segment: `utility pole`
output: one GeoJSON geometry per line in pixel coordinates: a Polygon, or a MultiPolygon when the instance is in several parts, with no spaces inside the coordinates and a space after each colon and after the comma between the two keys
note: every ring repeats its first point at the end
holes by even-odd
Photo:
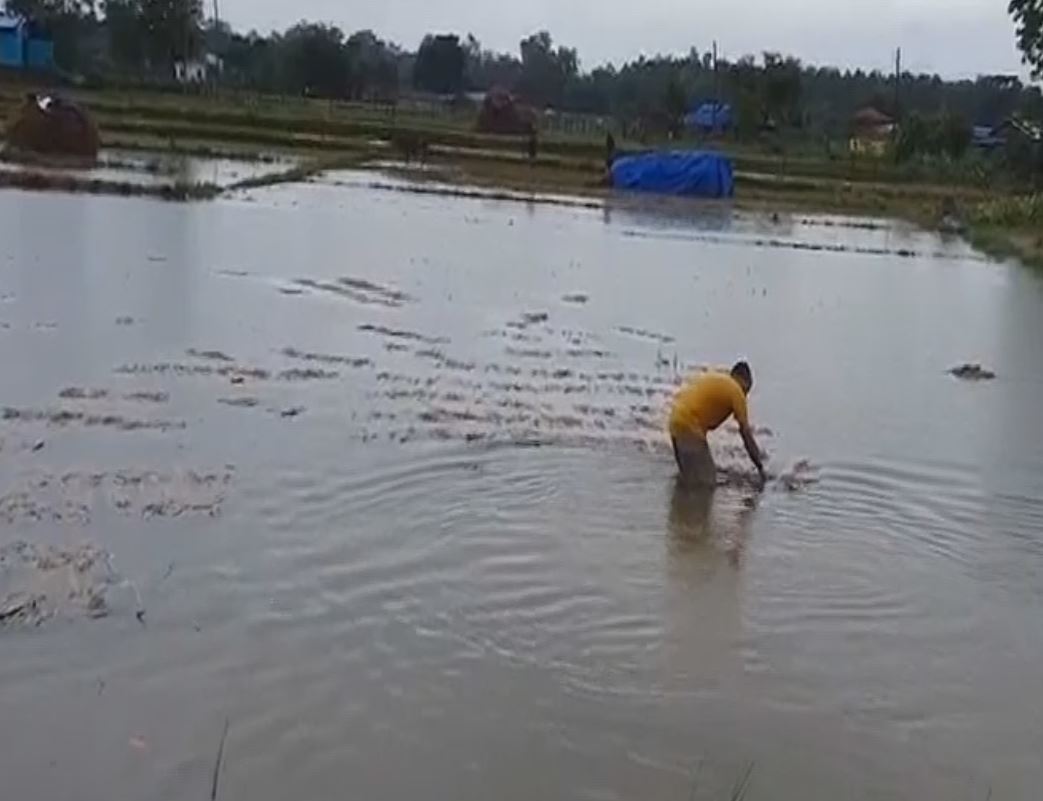
{"type": "Polygon", "coordinates": [[[716,132],[717,117],[720,106],[720,93],[718,63],[718,50],[717,41],[713,40],[713,60],[714,82],[714,101],[711,128],[711,135],[716,132]]]}
{"type": "Polygon", "coordinates": [[[900,102],[900,88],[902,51],[900,47],[896,50],[894,92],[894,117],[897,124],[901,117],[900,102]]]}
{"type": "Polygon", "coordinates": [[[894,101],[894,110],[892,140],[892,146],[896,163],[898,162],[899,156],[898,142],[900,134],[900,122],[901,118],[900,99],[901,63],[902,52],[900,47],[896,49],[895,70],[894,101]]]}

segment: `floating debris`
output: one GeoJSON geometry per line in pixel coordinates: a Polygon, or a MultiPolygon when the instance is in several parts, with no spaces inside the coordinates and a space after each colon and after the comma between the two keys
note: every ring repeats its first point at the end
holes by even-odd
{"type": "Polygon", "coordinates": [[[971,381],[984,381],[993,380],[997,377],[994,372],[985,368],[981,364],[973,363],[968,363],[954,368],[949,371],[950,374],[959,379],[971,381]]]}

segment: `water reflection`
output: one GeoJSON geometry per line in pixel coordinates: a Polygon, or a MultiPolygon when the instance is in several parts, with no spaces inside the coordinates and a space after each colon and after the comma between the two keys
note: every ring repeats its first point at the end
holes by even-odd
{"type": "Polygon", "coordinates": [[[759,503],[760,495],[752,490],[738,496],[691,484],[677,477],[672,492],[668,520],[669,541],[672,553],[676,556],[707,552],[724,553],[735,568],[739,566],[748,540],[751,524],[759,503]]]}

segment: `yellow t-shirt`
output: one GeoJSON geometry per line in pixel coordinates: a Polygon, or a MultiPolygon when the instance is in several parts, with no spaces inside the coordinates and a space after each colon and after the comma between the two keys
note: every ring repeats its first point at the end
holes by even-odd
{"type": "Polygon", "coordinates": [[[692,379],[682,387],[675,397],[669,421],[669,430],[672,438],[695,435],[703,437],[720,426],[732,415],[741,426],[748,425],[748,412],[746,396],[738,382],[729,373],[711,372],[692,379]]]}

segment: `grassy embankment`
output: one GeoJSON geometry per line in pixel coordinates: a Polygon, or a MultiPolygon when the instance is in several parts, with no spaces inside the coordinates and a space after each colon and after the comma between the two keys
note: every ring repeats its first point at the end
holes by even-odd
{"type": "MultiPolygon", "coordinates": [[[[309,178],[318,172],[394,159],[423,148],[426,162],[447,168],[436,173],[438,180],[497,188],[601,197],[608,193],[602,184],[604,161],[603,142],[595,137],[546,132],[541,137],[538,159],[529,164],[524,139],[476,134],[473,113],[412,113],[379,107],[300,99],[224,96],[220,98],[124,92],[81,92],[73,94],[96,114],[106,147],[249,159],[275,154],[294,158],[296,166],[234,185],[233,189],[309,178]]],[[[927,180],[897,166],[875,160],[828,159],[819,153],[784,156],[729,142],[724,146],[735,159],[738,207],[785,212],[798,211],[900,217],[928,227],[939,225],[944,209],[959,209],[973,242],[991,252],[1043,265],[1043,230],[1040,199],[980,188],[969,179],[935,176],[927,180]]],[[[213,197],[223,190],[210,184],[147,186],[100,181],[83,182],[33,173],[0,178],[20,186],[155,195],[175,200],[213,197]]],[[[21,100],[25,87],[0,87],[0,119],[5,119],[21,100]]],[[[637,143],[622,142],[622,149],[638,149],[637,143]]]]}

